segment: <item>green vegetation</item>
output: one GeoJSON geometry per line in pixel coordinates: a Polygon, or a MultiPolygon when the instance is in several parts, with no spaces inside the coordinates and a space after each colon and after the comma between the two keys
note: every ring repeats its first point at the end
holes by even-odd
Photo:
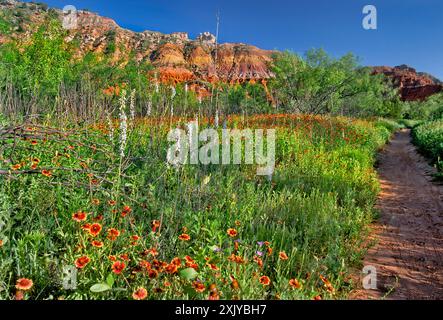
{"type": "Polygon", "coordinates": [[[436,120],[434,121],[427,122],[417,126],[412,131],[415,144],[418,146],[420,150],[434,162],[441,173],[443,173],[443,120],[436,120]]]}
{"type": "MultiPolygon", "coordinates": [[[[384,124],[344,118],[284,115],[264,116],[229,117],[228,127],[277,128],[277,168],[271,182],[255,175],[255,165],[169,167],[165,160],[168,146],[166,135],[170,127],[169,119],[149,119],[136,123],[129,122],[130,129],[124,158],[119,157],[119,127],[102,125],[74,130],[58,130],[41,126],[22,127],[18,136],[2,132],[1,159],[13,159],[6,168],[4,161],[1,170],[10,170],[11,175],[0,175],[0,216],[5,225],[0,231],[1,246],[0,298],[8,299],[15,294],[14,286],[18,278],[30,278],[34,284],[30,291],[25,291],[25,298],[38,299],[54,298],[77,299],[128,299],[140,287],[147,288],[150,299],[206,299],[210,298],[281,299],[345,298],[352,287],[349,277],[350,268],[358,265],[364,250],[365,227],[372,218],[372,207],[379,188],[373,166],[375,151],[391,136],[384,124]],[[78,284],[76,290],[66,290],[61,286],[62,268],[76,265],[78,272],[78,284]],[[124,265],[122,272],[117,267],[124,265]]],[[[202,119],[201,127],[209,125],[202,119]]]]}
{"type": "Polygon", "coordinates": [[[0,48],[0,90],[14,96],[9,104],[2,103],[0,111],[6,114],[13,112],[15,117],[51,117],[59,120],[68,106],[71,115],[84,120],[99,121],[105,115],[109,113],[116,115],[115,105],[117,101],[117,96],[100,94],[110,88],[125,88],[129,91],[136,88],[137,96],[137,113],[143,115],[153,112],[159,116],[173,112],[175,115],[199,112],[205,116],[211,116],[218,110],[219,114],[294,113],[327,114],[360,117],[376,116],[397,118],[401,113],[401,105],[396,94],[384,76],[372,76],[369,69],[360,67],[356,58],[350,54],[338,59],[331,58],[322,50],[311,50],[302,58],[288,52],[277,55],[272,68],[277,77],[269,83],[268,89],[260,83],[247,83],[235,86],[230,86],[219,83],[198,83],[214,96],[204,99],[199,103],[194,91],[186,90],[184,84],[176,91],[185,93],[172,97],[171,84],[159,83],[148,61],[137,62],[132,52],[121,61],[114,61],[113,54],[116,50],[115,35],[111,30],[107,35],[108,43],[103,55],[88,54],[80,59],[73,57],[78,45],[75,39],[68,44],[63,41],[66,34],[58,20],[48,18],[44,25],[39,26],[29,42],[24,43],[18,42],[5,45],[0,48]],[[73,98],[84,95],[88,105],[73,98]]]}
{"type": "Polygon", "coordinates": [[[406,102],[404,105],[403,116],[405,119],[424,120],[436,120],[443,119],[443,93],[439,93],[430,97],[424,101],[406,102]]]}
{"type": "Polygon", "coordinates": [[[439,171],[437,178],[443,179],[443,110],[443,92],[429,97],[426,101],[409,102],[405,103],[404,110],[404,116],[406,119],[402,120],[403,124],[407,127],[412,129],[413,141],[414,143],[425,156],[429,158],[439,171]]]}
{"type": "Polygon", "coordinates": [[[271,84],[280,107],[289,112],[323,114],[335,114],[365,117],[369,116],[398,117],[401,112],[401,105],[397,94],[384,76],[377,76],[371,75],[370,68],[363,68],[358,65],[357,60],[351,53],[339,59],[330,58],[323,50],[310,50],[304,59],[288,52],[277,55],[273,69],[277,77],[271,84]]]}

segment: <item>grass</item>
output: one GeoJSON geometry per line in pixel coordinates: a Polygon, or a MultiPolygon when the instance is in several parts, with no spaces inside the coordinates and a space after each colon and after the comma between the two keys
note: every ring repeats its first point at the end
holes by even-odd
{"type": "Polygon", "coordinates": [[[419,120],[401,119],[402,120],[398,120],[398,123],[402,125],[407,128],[411,129],[423,123],[425,121],[419,120]]]}
{"type": "MultiPolygon", "coordinates": [[[[184,126],[186,119],[141,119],[129,126],[127,145],[123,160],[119,155],[119,126],[103,124],[81,128],[51,128],[47,126],[22,126],[13,131],[2,128],[0,150],[0,227],[0,299],[10,299],[23,294],[25,299],[130,299],[144,296],[132,294],[139,288],[147,289],[147,299],[335,299],[345,298],[354,285],[350,279],[350,268],[358,265],[364,252],[365,228],[373,216],[373,206],[379,185],[373,167],[375,153],[388,139],[393,129],[392,123],[317,116],[264,115],[244,117],[231,116],[227,121],[228,127],[277,128],[276,171],[271,181],[257,176],[253,165],[202,165],[184,166],[178,169],[168,166],[165,160],[168,144],[166,137],[169,127],[184,126]],[[76,266],[78,272],[76,289],[72,290],[63,288],[63,267],[76,266]],[[32,288],[26,291],[16,290],[15,285],[19,277],[33,280],[32,288]]],[[[210,122],[201,120],[201,127],[210,126],[210,122]]]]}

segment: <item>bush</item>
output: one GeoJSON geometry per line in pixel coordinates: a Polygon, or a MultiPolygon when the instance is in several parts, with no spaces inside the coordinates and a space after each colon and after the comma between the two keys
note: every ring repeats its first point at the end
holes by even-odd
{"type": "Polygon", "coordinates": [[[417,126],[412,130],[414,142],[418,147],[423,154],[431,158],[432,162],[436,163],[438,169],[443,173],[443,165],[442,161],[443,157],[443,120],[439,120],[435,121],[427,122],[417,126]]]}

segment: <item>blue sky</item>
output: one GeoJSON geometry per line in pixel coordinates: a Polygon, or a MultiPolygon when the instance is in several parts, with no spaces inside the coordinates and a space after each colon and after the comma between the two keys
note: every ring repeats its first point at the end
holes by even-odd
{"type": "Polygon", "coordinates": [[[443,80],[443,0],[437,0],[279,0],[143,0],[132,0],[120,1],[114,0],[98,1],[76,0],[41,0],[51,6],[61,8],[69,3],[80,9],[87,9],[112,18],[121,26],[135,31],[152,30],[167,33],[178,31],[187,31],[192,38],[204,31],[216,32],[216,12],[220,11],[220,41],[249,43],[265,49],[291,50],[301,54],[311,48],[323,48],[334,56],[340,56],[351,51],[361,58],[361,63],[365,65],[397,65],[405,63],[421,71],[429,72],[443,80]],[[378,12],[378,30],[368,30],[362,29],[362,8],[368,4],[376,5],[378,12]]]}

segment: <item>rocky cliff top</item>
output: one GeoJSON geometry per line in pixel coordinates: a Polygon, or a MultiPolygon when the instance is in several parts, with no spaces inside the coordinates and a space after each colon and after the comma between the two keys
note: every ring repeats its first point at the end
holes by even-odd
{"type": "MultiPolygon", "coordinates": [[[[50,14],[61,20],[69,28],[69,35],[65,41],[77,41],[80,45],[80,55],[90,52],[105,53],[111,57],[113,61],[125,60],[131,53],[135,53],[136,59],[140,61],[147,60],[157,67],[162,81],[180,82],[195,79],[211,81],[242,82],[252,80],[261,80],[271,78],[272,74],[269,70],[268,65],[271,61],[272,51],[262,50],[253,46],[239,43],[233,44],[228,43],[216,45],[216,37],[208,32],[202,32],[195,40],[189,39],[188,33],[180,32],[168,34],[152,31],[136,32],[122,28],[113,20],[88,11],[80,10],[75,13],[76,21],[69,19],[71,13],[56,9],[49,9],[45,4],[25,3],[12,0],[0,0],[0,8],[14,26],[13,36],[23,38],[30,36],[35,29],[35,25],[43,23],[46,17],[50,14]]],[[[0,43],[8,40],[4,35],[0,39],[0,43]]]]}
{"type": "Polygon", "coordinates": [[[407,101],[423,100],[432,95],[443,91],[443,85],[441,81],[436,78],[425,73],[418,72],[413,68],[406,65],[401,65],[394,67],[382,66],[374,67],[374,74],[384,74],[390,78],[391,78],[395,86],[399,88],[402,100],[407,101]]]}

